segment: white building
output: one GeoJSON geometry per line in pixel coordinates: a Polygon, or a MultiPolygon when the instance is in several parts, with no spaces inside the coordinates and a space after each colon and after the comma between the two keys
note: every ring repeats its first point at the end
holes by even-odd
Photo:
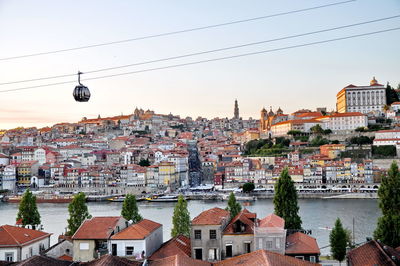
{"type": "Polygon", "coordinates": [[[372,113],[377,114],[381,114],[386,103],[386,90],[385,86],[378,83],[375,77],[371,81],[369,86],[360,86],[350,85],[342,89],[337,95],[337,110],[339,113],[352,112],[360,112],[364,114],[372,113]]]}
{"type": "Polygon", "coordinates": [[[33,160],[38,161],[39,165],[42,165],[46,163],[46,152],[45,150],[41,148],[38,148],[34,150],[33,156],[33,160]]]}
{"type": "Polygon", "coordinates": [[[353,131],[360,127],[368,127],[368,117],[360,112],[347,112],[345,113],[335,113],[331,115],[322,117],[316,119],[323,122],[322,127],[324,129],[330,129],[333,131],[353,131]]]}
{"type": "Polygon", "coordinates": [[[377,131],[375,134],[375,138],[373,142],[373,145],[377,146],[390,145],[397,145],[397,143],[400,143],[400,130],[380,130],[382,131],[377,131]]]}
{"type": "Polygon", "coordinates": [[[11,191],[15,191],[16,181],[16,167],[13,165],[8,165],[3,168],[2,182],[2,189],[5,189],[11,191]]]}
{"type": "Polygon", "coordinates": [[[163,243],[163,236],[162,225],[147,219],[143,219],[143,220],[126,228],[118,233],[117,233],[111,237],[108,244],[108,248],[112,255],[116,256],[125,257],[134,257],[141,260],[145,256],[149,257],[158,249],[160,248],[163,243]]]}
{"type": "Polygon", "coordinates": [[[291,120],[280,122],[271,126],[271,132],[273,137],[281,136],[285,136],[289,131],[293,130],[297,130],[303,132],[310,132],[310,129],[314,126],[318,124],[322,126],[322,122],[319,121],[315,119],[298,119],[294,120],[291,120]]]}
{"type": "Polygon", "coordinates": [[[19,227],[8,225],[0,226],[0,261],[15,262],[23,260],[39,254],[50,247],[50,238],[51,234],[45,232],[19,227]]]}

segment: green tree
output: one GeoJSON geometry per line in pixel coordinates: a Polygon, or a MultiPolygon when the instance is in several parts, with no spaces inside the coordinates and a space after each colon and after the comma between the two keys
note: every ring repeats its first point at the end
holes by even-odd
{"type": "Polygon", "coordinates": [[[245,192],[245,193],[253,191],[255,188],[255,187],[254,183],[251,183],[249,182],[244,184],[242,190],[243,188],[243,192],[245,192]]]}
{"type": "Polygon", "coordinates": [[[67,235],[72,236],[77,230],[84,221],[86,219],[90,219],[92,216],[89,214],[88,209],[86,203],[86,197],[84,193],[83,192],[79,192],[79,193],[75,195],[73,199],[70,203],[68,207],[68,209],[70,217],[67,221],[68,221],[68,230],[67,235]]]}
{"type": "Polygon", "coordinates": [[[139,163],[140,166],[145,167],[150,166],[150,163],[148,159],[141,159],[139,163]]]}
{"type": "Polygon", "coordinates": [[[142,220],[143,219],[141,215],[139,213],[137,204],[135,196],[131,194],[127,194],[124,200],[122,208],[121,215],[123,217],[127,220],[132,220],[133,223],[136,223],[142,220]]]}
{"type": "Polygon", "coordinates": [[[311,132],[315,134],[323,134],[324,132],[323,128],[318,124],[310,128],[311,132]]]}
{"type": "Polygon", "coordinates": [[[235,196],[233,192],[231,192],[229,196],[228,202],[228,206],[225,209],[230,212],[230,217],[232,218],[236,216],[241,211],[242,207],[237,201],[235,196]]]}
{"type": "Polygon", "coordinates": [[[187,202],[182,195],[179,195],[177,204],[175,206],[172,221],[173,227],[171,231],[171,237],[175,237],[179,235],[184,235],[188,237],[190,236],[190,216],[189,212],[187,208],[187,202]]]}
{"type": "Polygon", "coordinates": [[[273,201],[274,205],[274,210],[275,214],[279,216],[285,220],[285,228],[290,229],[301,229],[302,220],[298,214],[299,209],[297,200],[298,198],[297,192],[293,181],[290,176],[288,172],[287,166],[282,172],[279,179],[275,185],[275,193],[273,201]]]}
{"type": "Polygon", "coordinates": [[[400,175],[398,166],[396,162],[393,162],[388,172],[388,175],[383,177],[381,183],[380,187],[378,191],[379,202],[379,206],[382,212],[382,216],[379,217],[377,227],[374,233],[374,238],[379,240],[383,243],[392,247],[396,247],[400,246],[400,175]]]}
{"type": "Polygon", "coordinates": [[[35,227],[41,223],[40,215],[36,204],[36,198],[28,188],[23,195],[19,205],[19,209],[16,220],[21,220],[21,222],[24,227],[27,225],[31,225],[33,230],[37,228],[35,227]]]}
{"type": "Polygon", "coordinates": [[[348,241],[347,235],[345,230],[343,227],[341,222],[339,218],[336,219],[335,225],[330,234],[330,240],[331,252],[334,259],[339,261],[340,262],[344,260],[345,258],[346,252],[346,248],[348,241]]]}

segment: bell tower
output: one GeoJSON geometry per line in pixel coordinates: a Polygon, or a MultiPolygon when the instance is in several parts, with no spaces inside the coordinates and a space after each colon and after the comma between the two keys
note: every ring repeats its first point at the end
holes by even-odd
{"type": "Polygon", "coordinates": [[[238,103],[237,99],[235,99],[234,110],[234,119],[239,119],[239,110],[238,103]]]}

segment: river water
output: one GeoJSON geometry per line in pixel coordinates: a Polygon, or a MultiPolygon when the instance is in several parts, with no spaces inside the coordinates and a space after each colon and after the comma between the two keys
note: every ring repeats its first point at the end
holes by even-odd
{"type": "MultiPolygon", "coordinates": [[[[371,236],[376,226],[377,220],[381,213],[376,199],[299,199],[300,215],[303,221],[302,228],[312,230],[312,236],[317,239],[320,248],[329,245],[329,235],[330,231],[324,228],[333,226],[336,218],[339,217],[345,227],[352,229],[353,217],[355,222],[355,237],[356,243],[363,242],[366,238],[371,236]]],[[[55,245],[58,235],[64,231],[67,225],[68,211],[67,204],[38,204],[38,208],[41,216],[41,220],[45,231],[53,234],[51,241],[55,245]]],[[[139,202],[139,211],[143,217],[157,222],[163,224],[164,241],[168,240],[170,236],[174,203],[139,202]]],[[[92,216],[117,216],[121,214],[122,203],[112,202],[92,202],[88,204],[89,211],[92,216]]],[[[192,219],[203,211],[215,207],[225,208],[227,203],[222,201],[188,201],[188,208],[192,219]]],[[[6,203],[0,203],[0,225],[7,224],[14,225],[18,207],[18,204],[6,203]]],[[[258,200],[245,207],[252,212],[256,212],[258,218],[262,218],[273,212],[273,204],[271,199],[258,200]]],[[[329,248],[321,249],[321,254],[329,254],[329,248]]]]}

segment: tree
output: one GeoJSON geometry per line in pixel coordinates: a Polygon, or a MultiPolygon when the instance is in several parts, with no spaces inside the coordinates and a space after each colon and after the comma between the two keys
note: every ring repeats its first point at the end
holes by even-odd
{"type": "Polygon", "coordinates": [[[355,132],[365,132],[366,131],[365,127],[357,127],[355,130],[355,132]]]}
{"type": "Polygon", "coordinates": [[[136,223],[142,220],[143,219],[141,215],[139,214],[138,209],[138,208],[135,196],[131,194],[127,194],[124,200],[122,208],[121,215],[122,216],[127,220],[132,220],[133,223],[136,223]]]}
{"type": "Polygon", "coordinates": [[[332,257],[340,262],[344,260],[346,253],[346,249],[347,243],[348,241],[346,232],[342,225],[342,224],[339,218],[337,218],[335,224],[335,225],[330,234],[330,242],[332,257]]]}
{"type": "Polygon", "coordinates": [[[245,183],[243,186],[243,192],[245,192],[245,193],[253,191],[255,188],[255,187],[254,183],[252,183],[248,182],[250,183],[245,183]]]}
{"type": "Polygon", "coordinates": [[[297,200],[298,198],[297,192],[293,182],[288,172],[287,166],[282,172],[279,179],[275,185],[275,193],[273,201],[274,205],[274,210],[275,214],[279,216],[285,220],[285,229],[301,229],[302,220],[298,214],[299,209],[297,200]]]}
{"type": "Polygon", "coordinates": [[[184,235],[188,237],[190,236],[190,216],[189,212],[187,208],[187,202],[182,195],[179,195],[177,204],[175,206],[172,221],[173,227],[171,231],[171,237],[175,237],[179,235],[184,235]]]}
{"type": "Polygon", "coordinates": [[[150,163],[148,159],[141,159],[139,163],[140,166],[145,167],[150,166],[150,163]]]}
{"type": "Polygon", "coordinates": [[[327,135],[332,134],[332,130],[330,129],[325,129],[323,132],[324,135],[327,135]]]}
{"type": "Polygon", "coordinates": [[[378,191],[379,202],[379,206],[382,212],[382,216],[379,217],[377,227],[374,233],[374,238],[379,240],[383,243],[389,246],[394,247],[400,246],[400,176],[399,169],[397,163],[393,162],[388,172],[387,176],[382,177],[381,185],[378,191]]]}
{"type": "Polygon", "coordinates": [[[230,212],[230,215],[231,219],[235,217],[240,212],[242,208],[240,204],[241,203],[238,203],[235,196],[233,192],[231,192],[229,196],[228,202],[228,206],[225,209],[230,212]]]}
{"type": "Polygon", "coordinates": [[[36,198],[28,188],[23,195],[19,205],[19,209],[16,220],[18,221],[20,220],[24,228],[27,225],[31,225],[33,230],[37,228],[35,227],[41,223],[40,215],[36,204],[36,198]]]}
{"type": "Polygon", "coordinates": [[[316,134],[320,134],[324,133],[324,131],[322,127],[318,124],[316,124],[316,125],[310,128],[310,129],[312,132],[312,133],[316,134]]]}
{"type": "Polygon", "coordinates": [[[89,214],[88,209],[86,203],[86,197],[84,193],[82,192],[78,192],[80,193],[76,194],[71,202],[68,207],[68,209],[70,217],[68,220],[68,230],[67,235],[72,236],[77,230],[84,221],[86,219],[90,219],[92,216],[89,214]]]}

